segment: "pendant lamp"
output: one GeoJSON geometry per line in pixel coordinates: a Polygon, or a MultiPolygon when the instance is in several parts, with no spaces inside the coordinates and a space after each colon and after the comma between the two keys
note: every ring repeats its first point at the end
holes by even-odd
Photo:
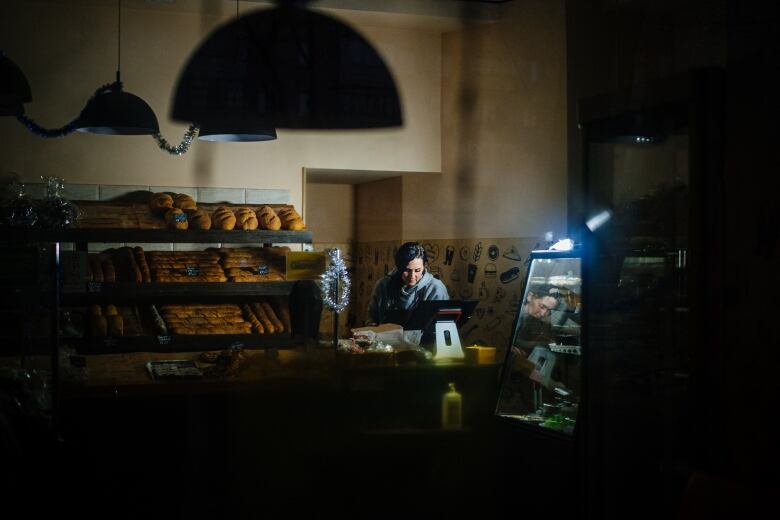
{"type": "Polygon", "coordinates": [[[287,0],[272,8],[246,14],[212,32],[193,53],[179,75],[173,98],[171,117],[176,121],[195,122],[203,128],[223,128],[244,118],[267,128],[352,129],[401,126],[402,120],[400,100],[392,75],[379,54],[368,41],[347,25],[331,17],[306,9],[294,0],[287,0]]]}
{"type": "Polygon", "coordinates": [[[141,98],[123,90],[120,74],[121,54],[121,0],[118,0],[118,14],[117,63],[116,81],[100,91],[89,100],[79,117],[77,130],[81,132],[105,135],[144,135],[155,134],[159,132],[159,125],[156,117],[150,106],[141,98]]]}
{"type": "Polygon", "coordinates": [[[27,80],[19,67],[2,51],[0,51],[0,116],[19,116],[24,114],[24,103],[32,101],[31,91],[27,80]]]}
{"type": "MultiPolygon", "coordinates": [[[[274,140],[277,136],[275,129],[256,120],[251,113],[234,111],[226,115],[218,124],[208,122],[201,125],[198,134],[198,139],[205,141],[228,142],[254,142],[274,140]]],[[[239,38],[239,34],[236,30],[233,49],[225,57],[227,64],[222,65],[226,68],[230,67],[232,61],[233,68],[241,66],[245,53],[242,48],[242,44],[246,44],[244,39],[239,38]]],[[[223,93],[230,98],[230,93],[239,90],[241,85],[235,84],[231,88],[229,84],[223,93]]],[[[236,0],[236,20],[239,20],[239,2],[236,0]]],[[[232,99],[225,99],[225,103],[230,104],[232,99]]]]}

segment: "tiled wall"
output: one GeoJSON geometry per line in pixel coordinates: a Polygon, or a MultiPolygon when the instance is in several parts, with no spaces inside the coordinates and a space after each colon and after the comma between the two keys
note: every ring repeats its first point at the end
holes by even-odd
{"type": "MultiPolygon", "coordinates": [[[[140,191],[185,193],[194,198],[196,202],[211,203],[223,202],[233,204],[289,204],[291,200],[290,190],[201,187],[127,185],[83,184],[67,184],[63,194],[68,200],[109,201],[140,191]]],[[[128,245],[138,245],[149,251],[159,250],[174,251],[202,250],[209,247],[217,247],[221,244],[187,243],[136,243],[128,245]]],[[[42,198],[44,194],[44,183],[31,183],[25,185],[26,193],[33,198],[42,198]]],[[[100,251],[110,248],[123,247],[125,243],[89,243],[89,251],[100,251]]],[[[62,250],[72,249],[72,244],[63,244],[62,250]]],[[[244,246],[247,244],[239,244],[236,246],[244,246]]],[[[228,247],[232,244],[224,244],[228,247]]]]}

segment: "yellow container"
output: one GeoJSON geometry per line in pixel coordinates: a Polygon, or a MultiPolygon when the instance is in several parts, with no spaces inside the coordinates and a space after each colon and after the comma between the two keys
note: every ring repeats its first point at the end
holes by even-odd
{"type": "Polygon", "coordinates": [[[469,364],[489,364],[495,362],[496,352],[495,347],[473,345],[465,348],[465,361],[469,364]]]}

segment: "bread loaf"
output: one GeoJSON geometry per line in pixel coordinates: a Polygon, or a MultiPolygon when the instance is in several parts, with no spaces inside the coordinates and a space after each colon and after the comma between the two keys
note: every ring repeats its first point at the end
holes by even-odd
{"type": "Polygon", "coordinates": [[[189,195],[184,193],[176,193],[173,198],[173,207],[178,208],[184,210],[193,209],[197,209],[195,200],[189,195]]]}
{"type": "Polygon", "coordinates": [[[250,305],[242,305],[242,309],[244,317],[247,322],[251,323],[256,333],[263,334],[265,330],[262,324],[255,315],[249,306],[250,305]]]}
{"type": "Polygon", "coordinates": [[[142,276],[142,281],[147,283],[151,282],[151,275],[150,270],[143,249],[140,245],[133,248],[134,258],[142,276]]]}
{"type": "Polygon", "coordinates": [[[122,316],[118,315],[110,315],[105,318],[107,322],[107,332],[108,336],[115,337],[122,337],[124,334],[124,324],[122,316]]]}
{"type": "Polygon", "coordinates": [[[301,217],[295,209],[291,207],[287,207],[279,210],[279,217],[281,220],[282,228],[288,230],[301,230],[305,228],[301,217]]]}
{"type": "Polygon", "coordinates": [[[239,208],[235,213],[236,219],[236,223],[235,228],[243,230],[254,230],[258,228],[258,220],[255,212],[248,208],[239,208]]]}
{"type": "Polygon", "coordinates": [[[107,320],[105,316],[92,314],[89,319],[91,336],[96,337],[105,337],[107,334],[107,320]]]}
{"type": "Polygon", "coordinates": [[[160,193],[155,193],[151,196],[149,205],[151,210],[153,214],[160,216],[164,215],[168,210],[173,207],[174,200],[169,194],[162,192],[158,192],[160,193]]]}
{"type": "Polygon", "coordinates": [[[119,315],[118,309],[117,309],[115,305],[111,304],[107,304],[103,313],[104,316],[114,316],[119,315]]]}
{"type": "Polygon", "coordinates": [[[272,230],[279,230],[282,226],[282,222],[276,214],[274,210],[269,206],[263,206],[257,216],[259,222],[259,226],[263,229],[272,230]]]}
{"type": "Polygon", "coordinates": [[[116,275],[114,266],[113,262],[110,257],[107,256],[101,260],[101,265],[103,280],[108,283],[112,283],[116,282],[116,275]]]}
{"type": "Polygon", "coordinates": [[[175,229],[184,230],[188,229],[188,222],[186,213],[181,209],[177,208],[173,208],[168,210],[165,214],[164,218],[166,223],[169,228],[175,229]]]}
{"type": "Polygon", "coordinates": [[[95,282],[104,282],[104,276],[100,258],[97,254],[88,254],[88,263],[90,267],[92,274],[92,280],[95,282]]]}
{"type": "Polygon", "coordinates": [[[234,229],[236,222],[236,217],[232,211],[228,208],[220,205],[213,213],[211,217],[213,229],[226,230],[230,230],[234,229]]]}
{"type": "Polygon", "coordinates": [[[212,228],[212,221],[207,212],[199,209],[191,209],[185,211],[189,224],[189,229],[196,229],[207,230],[212,228]]]}

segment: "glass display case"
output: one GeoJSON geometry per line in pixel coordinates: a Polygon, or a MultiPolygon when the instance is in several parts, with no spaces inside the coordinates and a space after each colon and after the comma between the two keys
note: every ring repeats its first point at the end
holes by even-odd
{"type": "Polygon", "coordinates": [[[579,249],[564,251],[533,251],[530,255],[525,287],[514,323],[511,345],[506,353],[496,414],[500,417],[534,428],[556,431],[568,436],[573,435],[581,397],[581,328],[582,316],[581,293],[581,264],[579,249]]]}

